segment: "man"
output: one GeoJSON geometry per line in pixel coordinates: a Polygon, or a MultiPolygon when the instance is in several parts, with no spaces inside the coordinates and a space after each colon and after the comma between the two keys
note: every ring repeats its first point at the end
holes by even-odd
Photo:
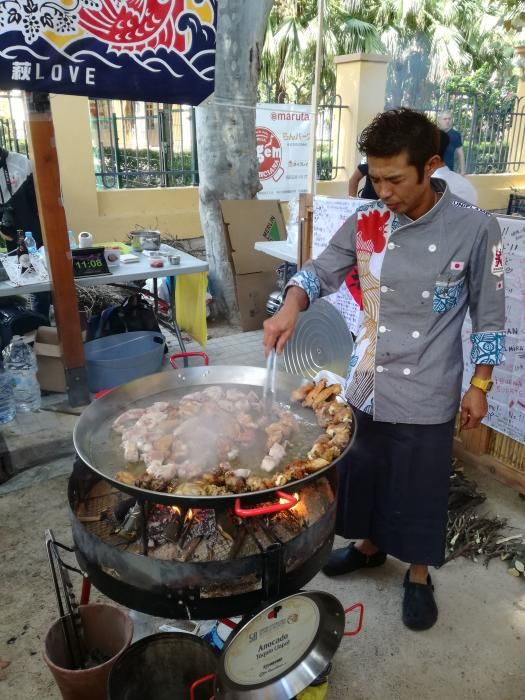
{"type": "Polygon", "coordinates": [[[445,111],[439,115],[438,120],[439,128],[443,130],[449,136],[449,144],[445,152],[443,159],[451,171],[455,170],[455,155],[457,152],[459,167],[459,173],[465,176],[465,158],[461,133],[452,128],[453,118],[451,112],[445,111]]]}
{"type": "Polygon", "coordinates": [[[366,163],[359,164],[349,180],[349,196],[354,197],[358,196],[364,199],[379,199],[370,180],[368,170],[368,164],[366,163]],[[358,186],[363,177],[365,178],[365,183],[363,188],[358,192],[358,186]]]}
{"type": "Polygon", "coordinates": [[[477,191],[467,178],[451,170],[444,161],[444,156],[449,144],[449,137],[447,133],[440,129],[440,137],[439,154],[441,161],[438,165],[432,176],[440,179],[445,180],[452,193],[460,197],[471,204],[477,205],[478,201],[477,191]]]}
{"type": "Polygon", "coordinates": [[[405,576],[402,620],[411,630],[431,628],[438,614],[428,567],[443,565],[447,517],[448,488],[455,417],[460,401],[463,363],[461,329],[468,306],[472,320],[472,359],[476,367],[472,384],[461,400],[461,428],[475,429],[487,412],[486,393],[491,387],[492,366],[502,361],[504,338],[504,295],[500,232],[496,218],[452,195],[443,181],[429,177],[438,163],[438,130],[424,115],[404,108],[380,113],[361,135],[358,148],[368,157],[370,177],[380,199],[361,208],[337,232],[324,252],[290,280],[282,309],[264,324],[265,352],[275,346],[279,353],[292,333],[299,313],[318,297],[335,291],[351,266],[357,262],[363,295],[364,318],[353,349],[345,392],[357,418],[356,436],[346,465],[341,469],[336,530],[338,534],[358,541],[332,553],[323,571],[329,576],[382,565],[389,554],[410,564],[405,576]]]}
{"type": "MultiPolygon", "coordinates": [[[[18,246],[17,230],[30,231],[37,244],[37,248],[42,247],[42,236],[39,218],[31,161],[23,154],[0,149],[0,236],[6,241],[6,245],[9,252],[16,250],[18,246]]],[[[32,295],[32,309],[48,319],[51,300],[51,292],[39,292],[32,295]]]]}

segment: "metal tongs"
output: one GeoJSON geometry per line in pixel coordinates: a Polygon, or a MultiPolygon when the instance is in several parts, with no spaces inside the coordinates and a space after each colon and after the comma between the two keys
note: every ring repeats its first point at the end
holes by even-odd
{"type": "Polygon", "coordinates": [[[264,381],[262,398],[264,413],[268,416],[272,414],[275,403],[275,390],[276,380],[277,358],[277,354],[274,347],[270,352],[267,358],[265,381],[264,381]]]}

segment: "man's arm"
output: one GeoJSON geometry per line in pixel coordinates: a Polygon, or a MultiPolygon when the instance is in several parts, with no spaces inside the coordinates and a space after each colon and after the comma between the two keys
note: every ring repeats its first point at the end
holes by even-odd
{"type": "Polygon", "coordinates": [[[465,158],[463,146],[461,146],[456,149],[457,156],[458,154],[459,173],[464,176],[465,174],[465,158]]]}
{"type": "MultiPolygon", "coordinates": [[[[467,430],[473,429],[479,426],[483,418],[487,415],[488,409],[487,394],[481,389],[475,386],[471,385],[465,393],[461,402],[461,409],[460,430],[467,430]]],[[[491,379],[494,365],[484,365],[480,364],[475,367],[474,377],[484,380],[491,379]]]]}

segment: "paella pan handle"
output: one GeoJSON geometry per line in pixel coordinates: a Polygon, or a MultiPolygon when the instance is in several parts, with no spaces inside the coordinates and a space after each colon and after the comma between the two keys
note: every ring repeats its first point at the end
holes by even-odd
{"type": "MultiPolygon", "coordinates": [[[[193,682],[190,688],[190,700],[195,700],[195,690],[199,685],[215,678],[215,674],[209,674],[193,682]]],[[[210,698],[210,700],[213,700],[213,694],[210,698]]]]}
{"type": "Polygon", "coordinates": [[[186,358],[191,357],[198,356],[203,358],[205,367],[209,365],[209,357],[205,352],[200,352],[194,351],[196,352],[187,352],[172,354],[169,359],[171,365],[174,369],[178,369],[174,359],[180,358],[184,358],[184,365],[187,367],[186,358]]]}
{"type": "Polygon", "coordinates": [[[349,632],[345,631],[343,636],[355,636],[361,631],[362,627],[364,611],[364,605],[361,603],[357,603],[344,610],[345,616],[349,613],[356,609],[359,609],[359,617],[356,629],[349,632]]]}
{"type": "Polygon", "coordinates": [[[269,505],[258,506],[253,508],[245,508],[241,507],[241,499],[239,498],[235,499],[234,512],[239,517],[252,517],[270,514],[288,510],[297,505],[299,499],[295,496],[281,491],[276,491],[276,495],[279,499],[279,502],[269,505]],[[284,500],[284,504],[280,502],[284,500]]]}

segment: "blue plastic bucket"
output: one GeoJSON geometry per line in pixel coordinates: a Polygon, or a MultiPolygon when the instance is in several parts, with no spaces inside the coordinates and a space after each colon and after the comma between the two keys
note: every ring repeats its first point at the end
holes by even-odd
{"type": "Polygon", "coordinates": [[[118,386],[146,375],[160,371],[164,355],[165,339],[161,333],[150,331],[138,331],[107,336],[90,341],[84,344],[89,389],[92,393],[118,386]]]}

